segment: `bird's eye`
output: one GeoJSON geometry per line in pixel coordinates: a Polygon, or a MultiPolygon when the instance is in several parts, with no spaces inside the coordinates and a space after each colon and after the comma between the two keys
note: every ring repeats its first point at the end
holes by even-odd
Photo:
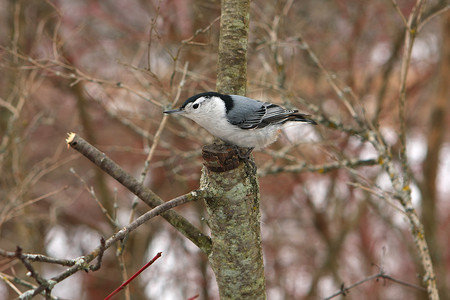
{"type": "Polygon", "coordinates": [[[195,110],[196,109],[199,107],[199,103],[198,105],[197,103],[192,106],[195,110]]]}

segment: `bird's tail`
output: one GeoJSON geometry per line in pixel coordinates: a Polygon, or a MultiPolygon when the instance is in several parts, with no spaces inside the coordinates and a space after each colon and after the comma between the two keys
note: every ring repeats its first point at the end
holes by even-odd
{"type": "Polygon", "coordinates": [[[303,122],[315,125],[317,125],[316,121],[315,121],[309,117],[311,117],[311,115],[299,113],[299,112],[296,111],[289,115],[289,116],[286,121],[292,121],[303,122]]]}

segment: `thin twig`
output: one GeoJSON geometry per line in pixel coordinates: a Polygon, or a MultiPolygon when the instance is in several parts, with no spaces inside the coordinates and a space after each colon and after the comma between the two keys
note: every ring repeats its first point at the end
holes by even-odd
{"type": "MultiPolygon", "coordinates": [[[[31,262],[38,262],[56,264],[64,266],[73,266],[75,261],[71,260],[63,259],[59,259],[47,256],[40,254],[31,254],[21,253],[21,256],[31,262]]],[[[6,251],[2,249],[0,249],[0,256],[12,259],[12,258],[16,258],[17,256],[16,252],[6,251]]]]}
{"type": "MultiPolygon", "coordinates": [[[[18,294],[20,296],[24,294],[12,283],[15,283],[29,289],[33,289],[37,288],[37,286],[21,279],[17,277],[14,277],[10,275],[0,272],[0,279],[18,294]]],[[[57,300],[61,298],[59,298],[54,296],[48,295],[46,296],[51,298],[49,299],[57,300]]]]}
{"type": "MultiPolygon", "coordinates": [[[[155,152],[156,148],[159,143],[161,136],[167,122],[168,116],[169,115],[164,114],[156,133],[155,134],[153,139],[153,143],[151,147],[148,155],[145,161],[145,166],[141,174],[140,182],[143,183],[144,181],[149,168],[151,159],[152,159],[155,152]]],[[[172,105],[173,106],[178,102],[181,92],[183,86],[184,86],[188,64],[187,62],[184,67],[183,76],[178,87],[176,96],[174,98],[172,105]]]]}
{"type": "Polygon", "coordinates": [[[0,226],[7,221],[17,216],[22,209],[37,202],[47,198],[55,195],[69,188],[67,187],[69,186],[64,186],[58,189],[58,190],[47,193],[38,197],[25,202],[13,208],[2,218],[0,218],[0,226]]]}
{"type": "Polygon", "coordinates": [[[339,88],[335,81],[334,76],[330,74],[330,73],[324,66],[319,59],[311,49],[308,43],[304,39],[301,35],[297,38],[300,45],[301,49],[305,50],[308,54],[310,58],[314,63],[324,74],[327,80],[335,92],[338,96],[338,98],[342,101],[352,117],[361,125],[360,119],[353,107],[345,95],[344,91],[339,88]]]}
{"type": "Polygon", "coordinates": [[[373,195],[374,195],[379,198],[382,199],[389,205],[396,210],[402,214],[406,216],[406,214],[402,208],[396,205],[394,201],[392,200],[392,196],[385,192],[381,191],[377,191],[374,189],[370,187],[365,186],[360,183],[358,183],[348,182],[347,184],[360,189],[364,191],[366,191],[373,195]]]}
{"type": "Polygon", "coordinates": [[[157,260],[160,256],[161,257],[162,252],[158,252],[149,262],[140,269],[132,276],[109,295],[105,298],[104,299],[104,300],[108,300],[109,299],[116,294],[125,287],[141,273],[157,260]]]}
{"type": "Polygon", "coordinates": [[[100,269],[103,257],[103,255],[106,249],[105,243],[106,243],[104,238],[102,236],[100,240],[99,253],[97,257],[97,262],[95,265],[91,265],[89,269],[92,271],[96,271],[100,269]]]}
{"type": "MultiPolygon", "coordinates": [[[[150,167],[150,162],[153,157],[160,140],[163,131],[166,126],[168,118],[168,115],[164,114],[157,130],[154,136],[152,145],[149,152],[147,157],[144,163],[144,167],[141,173],[140,184],[143,184],[146,176],[150,167]]],[[[178,86],[177,93],[172,103],[172,106],[178,102],[181,92],[182,88],[185,84],[185,80],[188,67],[188,63],[186,61],[184,68],[182,78],[178,86]]],[[[129,222],[133,221],[136,210],[137,204],[137,196],[133,201],[129,217],[129,222]]],[[[124,248],[127,238],[125,238],[122,244],[121,251],[122,252],[124,248]]]]}
{"type": "Polygon", "coordinates": [[[16,294],[20,295],[22,293],[11,281],[7,276],[4,276],[7,274],[1,273],[0,272],[0,277],[3,282],[11,288],[16,294]]]}
{"type": "Polygon", "coordinates": [[[396,0],[391,0],[392,3],[396,11],[402,20],[405,27],[406,28],[409,30],[410,30],[409,25],[404,15],[400,9],[396,0]]]}
{"type": "Polygon", "coordinates": [[[337,296],[341,295],[346,296],[351,289],[356,287],[364,283],[375,279],[377,280],[380,278],[386,279],[407,287],[413,288],[422,291],[426,292],[426,289],[420,286],[416,285],[396,279],[391,276],[385,274],[383,270],[382,270],[377,274],[372,275],[353,284],[347,287],[343,284],[341,286],[340,290],[329,296],[323,299],[324,300],[329,300],[337,296]]]}
{"type": "Polygon", "coordinates": [[[55,76],[66,79],[72,80],[70,86],[73,86],[81,82],[89,82],[104,86],[108,86],[125,90],[130,93],[146,101],[150,102],[159,107],[163,107],[162,103],[153,98],[150,98],[145,94],[135,89],[131,86],[120,82],[110,81],[88,75],[79,69],[73,66],[54,59],[35,59],[29,56],[23,55],[3,46],[0,46],[0,50],[3,50],[9,53],[18,59],[22,60],[24,63],[28,64],[21,67],[21,69],[34,69],[43,70],[55,76]]]}
{"type": "Polygon", "coordinates": [[[76,172],[73,168],[70,168],[70,172],[76,176],[81,182],[86,190],[96,202],[97,204],[100,208],[102,212],[113,227],[117,227],[116,221],[115,221],[101,202],[98,198],[92,186],[89,187],[86,181],[79,175],[76,172]]]}
{"type": "Polygon", "coordinates": [[[447,5],[433,12],[429,15],[425,17],[425,19],[421,21],[417,28],[418,31],[420,32],[423,27],[424,26],[431,20],[436,17],[442,14],[443,14],[449,10],[450,10],[450,4],[447,4],[447,5]]]}

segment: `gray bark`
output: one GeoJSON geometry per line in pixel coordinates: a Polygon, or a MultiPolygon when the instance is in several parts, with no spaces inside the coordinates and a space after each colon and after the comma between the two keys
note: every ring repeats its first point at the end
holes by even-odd
{"type": "Polygon", "coordinates": [[[259,185],[253,166],[248,163],[240,163],[237,168],[234,168],[237,156],[234,148],[223,145],[208,145],[203,148],[203,156],[206,162],[202,172],[201,183],[201,188],[208,190],[208,195],[214,195],[205,199],[208,215],[208,224],[211,230],[212,247],[209,258],[212,268],[215,273],[221,299],[265,299],[265,282],[260,230],[259,185]],[[212,159],[215,156],[218,160],[212,159]]]}

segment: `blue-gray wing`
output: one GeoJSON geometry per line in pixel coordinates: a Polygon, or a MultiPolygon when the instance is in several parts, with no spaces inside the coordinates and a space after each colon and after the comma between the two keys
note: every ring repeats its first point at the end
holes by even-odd
{"type": "Polygon", "coordinates": [[[308,115],[302,114],[295,110],[288,110],[274,104],[259,101],[242,96],[232,95],[234,101],[235,99],[233,108],[228,113],[228,118],[231,124],[235,125],[243,129],[249,129],[262,128],[269,125],[282,124],[288,121],[296,121],[307,122],[313,124],[315,124],[314,120],[308,119],[308,115]]]}

